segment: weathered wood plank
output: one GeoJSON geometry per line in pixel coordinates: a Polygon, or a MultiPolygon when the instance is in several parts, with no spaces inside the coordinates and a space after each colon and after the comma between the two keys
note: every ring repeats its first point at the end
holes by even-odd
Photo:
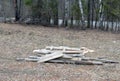
{"type": "Polygon", "coordinates": [[[40,59],[34,58],[35,59],[32,58],[16,58],[16,61],[23,61],[32,62],[36,62],[40,59]]]}
{"type": "Polygon", "coordinates": [[[82,57],[86,54],[64,54],[72,57],[82,57]]]}
{"type": "Polygon", "coordinates": [[[64,63],[69,64],[76,64],[81,65],[79,64],[84,65],[103,65],[103,63],[102,62],[94,61],[79,61],[67,60],[50,60],[46,62],[51,63],[57,63],[66,64],[64,63]]]}
{"type": "Polygon", "coordinates": [[[39,49],[37,50],[33,50],[33,53],[46,54],[50,54],[52,52],[50,50],[42,49],[41,50],[39,49]]]}
{"type": "Polygon", "coordinates": [[[27,58],[34,59],[39,59],[41,57],[37,56],[30,56],[27,58]]]}
{"type": "Polygon", "coordinates": [[[44,62],[54,59],[58,58],[63,56],[63,53],[59,51],[57,52],[55,52],[51,54],[45,55],[39,58],[39,59],[38,63],[43,62],[44,62]]]}
{"type": "Polygon", "coordinates": [[[62,54],[64,55],[60,58],[71,59],[74,57],[64,54],[62,54]]]}
{"type": "Polygon", "coordinates": [[[103,59],[93,58],[89,58],[85,57],[80,59],[83,59],[81,60],[90,61],[99,61],[105,63],[119,63],[119,62],[111,60],[103,59]]]}
{"type": "Polygon", "coordinates": [[[37,59],[25,58],[25,61],[30,62],[38,62],[40,60],[38,59],[37,59]]]}
{"type": "Polygon", "coordinates": [[[49,50],[61,50],[61,51],[68,48],[70,47],[62,46],[57,47],[55,46],[47,46],[46,49],[49,50]]]}
{"type": "Polygon", "coordinates": [[[79,54],[83,53],[83,51],[63,51],[64,54],[79,54]]]}
{"type": "Polygon", "coordinates": [[[59,47],[53,46],[47,46],[46,49],[49,50],[62,50],[66,51],[64,50],[69,51],[79,51],[81,49],[79,48],[72,48],[65,46],[57,46],[59,47]]]}
{"type": "Polygon", "coordinates": [[[80,51],[80,48],[70,48],[70,47],[65,50],[67,51],[80,51]]]}
{"type": "Polygon", "coordinates": [[[81,47],[80,50],[83,50],[89,52],[96,52],[93,50],[89,49],[85,47],[81,47]]]}

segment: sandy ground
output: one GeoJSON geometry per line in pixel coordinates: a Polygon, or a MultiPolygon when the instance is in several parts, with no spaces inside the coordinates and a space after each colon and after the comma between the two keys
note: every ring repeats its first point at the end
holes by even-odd
{"type": "Polygon", "coordinates": [[[30,55],[35,55],[31,52],[35,49],[40,49],[46,47],[44,46],[52,45],[59,46],[59,45],[63,46],[80,47],[84,46],[85,47],[95,50],[95,53],[90,53],[85,56],[94,57],[107,57],[107,58],[112,60],[119,61],[120,63],[120,34],[113,34],[109,32],[94,30],[79,31],[75,30],[67,30],[63,28],[57,28],[38,26],[23,25],[15,24],[6,24],[0,23],[0,81],[120,81],[120,64],[105,64],[101,66],[93,65],[82,65],[68,64],[64,64],[40,63],[40,64],[33,62],[19,62],[15,61],[15,58],[20,57],[27,57],[30,55]]]}

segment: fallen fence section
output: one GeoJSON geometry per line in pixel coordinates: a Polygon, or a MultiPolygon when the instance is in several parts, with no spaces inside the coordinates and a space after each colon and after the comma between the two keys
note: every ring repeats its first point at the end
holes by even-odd
{"type": "Polygon", "coordinates": [[[53,46],[48,46],[44,49],[33,50],[34,56],[29,56],[26,58],[16,58],[16,61],[23,61],[32,62],[43,63],[47,63],[45,62],[50,63],[54,63],[69,64],[75,64],[90,65],[103,65],[105,63],[119,63],[119,62],[111,60],[109,60],[102,58],[94,58],[86,57],[85,54],[90,52],[94,52],[94,50],[91,50],[85,47],[77,48],[72,48],[65,46],[57,46],[59,47],[53,46]]]}

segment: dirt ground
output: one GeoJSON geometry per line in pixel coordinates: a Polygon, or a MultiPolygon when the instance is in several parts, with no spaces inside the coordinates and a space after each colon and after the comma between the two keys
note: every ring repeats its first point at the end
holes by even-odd
{"type": "Polygon", "coordinates": [[[93,65],[84,65],[66,64],[38,63],[40,64],[33,62],[18,62],[14,60],[18,57],[27,57],[30,55],[35,55],[31,52],[35,49],[40,49],[45,47],[46,46],[50,45],[61,46],[82,47],[82,46],[95,50],[95,53],[90,53],[85,56],[94,57],[107,57],[107,58],[112,60],[119,61],[120,63],[120,34],[113,34],[109,32],[100,31],[96,30],[87,30],[83,31],[71,30],[67,30],[63,28],[57,28],[38,26],[23,25],[15,24],[6,24],[0,23],[0,81],[120,81],[120,64],[105,64],[101,66],[93,65]]]}

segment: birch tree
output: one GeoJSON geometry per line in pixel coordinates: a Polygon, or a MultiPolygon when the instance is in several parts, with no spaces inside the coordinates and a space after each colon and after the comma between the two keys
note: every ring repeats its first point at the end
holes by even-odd
{"type": "Polygon", "coordinates": [[[81,16],[82,28],[83,29],[85,29],[85,21],[83,9],[82,2],[83,1],[79,0],[79,6],[82,18],[81,16]]]}
{"type": "Polygon", "coordinates": [[[69,14],[69,0],[65,0],[65,23],[64,21],[65,26],[68,26],[69,14]]]}
{"type": "Polygon", "coordinates": [[[99,12],[99,28],[103,27],[103,13],[104,15],[103,10],[104,8],[103,7],[102,0],[99,0],[100,7],[99,12]]]}

